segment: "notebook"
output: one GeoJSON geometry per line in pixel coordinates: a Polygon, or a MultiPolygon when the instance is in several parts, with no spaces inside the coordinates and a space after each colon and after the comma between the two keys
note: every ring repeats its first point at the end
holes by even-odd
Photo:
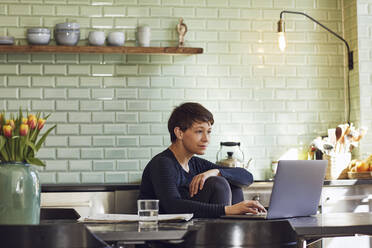
{"type": "Polygon", "coordinates": [[[316,214],[320,198],[326,170],[328,164],[328,160],[280,160],[278,166],[275,178],[267,214],[262,214],[256,215],[252,214],[234,215],[227,215],[221,217],[225,218],[244,218],[274,219],[307,216],[316,214]]]}

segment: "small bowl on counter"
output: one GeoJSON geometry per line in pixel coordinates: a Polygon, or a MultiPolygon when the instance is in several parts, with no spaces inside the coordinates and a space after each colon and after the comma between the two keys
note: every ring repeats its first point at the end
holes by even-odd
{"type": "Polygon", "coordinates": [[[58,45],[75,46],[79,42],[80,38],[80,25],[77,23],[59,23],[61,24],[56,24],[54,35],[56,41],[58,45]]]}
{"type": "Polygon", "coordinates": [[[27,40],[30,45],[48,45],[50,41],[50,39],[51,33],[49,29],[45,28],[29,28],[27,31],[27,40]]]}

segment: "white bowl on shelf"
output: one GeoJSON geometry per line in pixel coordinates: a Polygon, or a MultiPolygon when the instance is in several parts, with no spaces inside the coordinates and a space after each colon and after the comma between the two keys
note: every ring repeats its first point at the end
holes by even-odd
{"type": "Polygon", "coordinates": [[[105,38],[105,33],[102,31],[91,31],[90,33],[89,31],[88,40],[90,45],[97,46],[103,46],[105,42],[106,36],[105,38]]]}
{"type": "Polygon", "coordinates": [[[14,37],[10,36],[0,36],[0,45],[13,45],[14,43],[14,37]]]}
{"type": "Polygon", "coordinates": [[[72,30],[56,30],[55,33],[55,38],[58,45],[76,46],[79,41],[80,37],[80,31],[72,30]]]}
{"type": "Polygon", "coordinates": [[[112,32],[108,34],[107,40],[109,45],[114,46],[123,46],[125,43],[125,34],[122,32],[112,32]]]}
{"type": "Polygon", "coordinates": [[[61,24],[56,24],[54,35],[54,37],[58,45],[62,45],[73,46],[77,45],[80,39],[80,25],[77,23],[59,23],[61,24]]]}
{"type": "Polygon", "coordinates": [[[50,38],[51,34],[49,29],[45,28],[31,28],[27,30],[27,40],[29,44],[34,45],[48,45],[50,41],[50,38]]]}
{"type": "Polygon", "coordinates": [[[62,23],[56,24],[55,29],[58,30],[70,29],[75,30],[80,30],[80,24],[78,23],[73,23],[65,22],[67,23],[62,23]]]}

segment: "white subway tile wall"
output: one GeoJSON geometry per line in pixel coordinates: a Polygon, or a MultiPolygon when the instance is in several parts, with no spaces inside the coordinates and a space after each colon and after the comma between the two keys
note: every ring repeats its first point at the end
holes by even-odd
{"type": "Polygon", "coordinates": [[[348,9],[347,14],[351,20],[352,17],[354,25],[347,27],[351,30],[349,32],[350,38],[354,42],[353,45],[357,47],[358,51],[355,55],[358,59],[355,67],[359,66],[358,70],[358,74],[354,72],[352,75],[351,86],[352,89],[351,96],[353,107],[353,116],[357,122],[359,117],[360,125],[369,128],[369,133],[362,139],[360,150],[360,155],[363,157],[370,155],[372,151],[372,71],[371,63],[372,59],[372,50],[371,46],[372,32],[371,34],[372,24],[370,21],[370,17],[372,12],[372,0],[358,0],[356,6],[348,9]]]}
{"type": "MultiPolygon", "coordinates": [[[[220,141],[240,141],[246,157],[253,157],[257,163],[251,169],[257,179],[263,179],[268,171],[271,162],[291,148],[298,148],[300,158],[311,140],[344,120],[343,94],[344,82],[344,48],[342,44],[310,21],[298,15],[285,15],[288,43],[286,52],[280,52],[277,45],[276,27],[280,11],[285,8],[307,12],[343,36],[342,7],[347,18],[354,18],[355,13],[345,2],[343,7],[340,0],[290,0],[286,1],[268,0],[217,0],[134,0],[130,1],[96,0],[77,1],[63,0],[37,0],[33,1],[13,0],[3,0],[0,9],[0,35],[16,36],[18,44],[26,44],[25,33],[27,28],[41,26],[53,29],[55,24],[68,21],[81,23],[81,45],[87,44],[87,34],[92,30],[102,29],[107,34],[112,31],[124,31],[127,38],[126,45],[135,46],[135,27],[146,23],[152,27],[152,46],[176,46],[178,37],[175,26],[181,16],[189,28],[186,38],[186,46],[204,48],[204,54],[184,56],[154,55],[88,54],[0,54],[0,109],[7,111],[16,111],[21,107],[26,110],[53,113],[47,124],[58,125],[38,154],[47,164],[46,169],[40,169],[40,176],[43,183],[128,183],[139,182],[144,167],[152,156],[166,148],[170,143],[167,128],[167,120],[173,107],[185,101],[193,101],[201,103],[213,112],[216,120],[209,150],[204,157],[214,162],[220,141]]],[[[363,67],[365,71],[364,92],[371,92],[370,59],[371,53],[367,43],[372,38],[364,33],[366,57],[363,67]]],[[[364,93],[369,100],[363,101],[360,112],[371,110],[371,93],[364,93]]],[[[358,102],[356,73],[354,74],[352,103],[358,102]]],[[[355,32],[356,27],[345,22],[345,32],[355,32]]],[[[360,6],[371,5],[371,0],[360,1],[360,6]]],[[[360,28],[371,29],[366,20],[360,28]]],[[[361,122],[371,123],[372,114],[361,122]]],[[[353,119],[357,120],[357,114],[353,113],[353,119]]]]}

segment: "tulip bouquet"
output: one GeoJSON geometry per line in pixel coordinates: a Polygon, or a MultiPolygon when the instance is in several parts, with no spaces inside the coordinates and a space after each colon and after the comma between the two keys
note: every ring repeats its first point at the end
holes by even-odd
{"type": "Polygon", "coordinates": [[[45,164],[39,159],[34,156],[41,147],[49,133],[57,126],[55,125],[50,128],[38,139],[39,134],[50,114],[42,118],[40,112],[35,115],[29,114],[27,118],[23,116],[21,109],[16,119],[12,114],[9,119],[6,119],[5,113],[0,113],[0,162],[22,162],[36,165],[45,166],[45,164]]]}

